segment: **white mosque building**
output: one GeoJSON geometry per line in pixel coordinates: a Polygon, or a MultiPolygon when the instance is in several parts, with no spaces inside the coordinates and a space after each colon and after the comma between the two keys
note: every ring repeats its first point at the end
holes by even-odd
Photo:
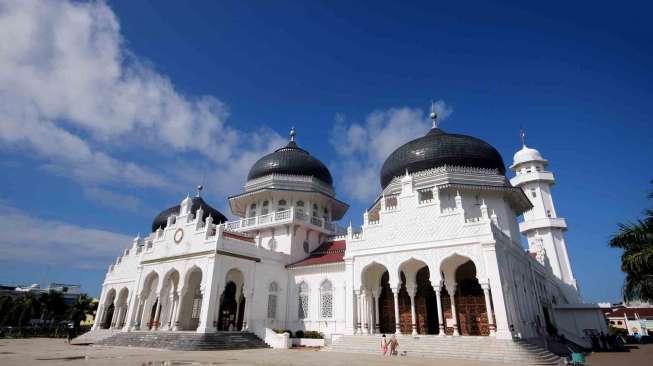
{"type": "Polygon", "coordinates": [[[363,227],[342,229],[335,224],[348,211],[348,205],[337,198],[329,168],[296,144],[294,129],[288,144],[258,160],[250,170],[243,192],[229,198],[231,213],[241,219],[231,221],[201,198],[201,186],[195,197],[185,197],[180,204],[163,211],[153,221],[151,234],[136,239],[109,268],[102,286],[100,303],[94,329],[110,328],[119,331],[186,332],[250,331],[265,339],[271,328],[320,331],[325,337],[387,333],[457,337],[484,336],[500,339],[533,338],[553,333],[563,334],[569,339],[585,345],[589,331],[607,331],[603,316],[597,305],[583,304],[573,272],[564,235],[568,224],[556,213],[551,188],[555,181],[547,162],[537,150],[525,146],[515,154],[509,179],[501,156],[492,145],[471,136],[449,133],[437,127],[436,114],[432,113],[433,127],[426,135],[401,145],[386,159],[381,172],[381,192],[363,215],[363,227]],[[526,250],[522,243],[522,234],[529,242],[526,250]]]}

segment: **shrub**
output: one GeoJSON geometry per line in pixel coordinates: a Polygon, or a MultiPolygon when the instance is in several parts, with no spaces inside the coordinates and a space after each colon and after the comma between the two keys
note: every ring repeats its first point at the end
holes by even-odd
{"type": "Polygon", "coordinates": [[[291,339],[293,336],[293,332],[287,329],[275,328],[271,329],[276,333],[278,334],[289,333],[291,339]]]}
{"type": "Polygon", "coordinates": [[[304,331],[300,330],[299,330],[295,332],[295,337],[298,338],[304,338],[304,331]]]}
{"type": "Polygon", "coordinates": [[[322,333],[315,331],[305,331],[303,337],[301,338],[318,339],[323,339],[324,337],[322,333]]]}

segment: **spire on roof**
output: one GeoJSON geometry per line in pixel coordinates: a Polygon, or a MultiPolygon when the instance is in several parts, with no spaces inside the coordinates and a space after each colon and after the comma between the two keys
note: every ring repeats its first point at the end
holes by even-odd
{"type": "Polygon", "coordinates": [[[203,189],[203,184],[202,186],[201,184],[197,186],[197,192],[196,197],[201,197],[201,193],[203,189]]]}
{"type": "Polygon", "coordinates": [[[520,128],[520,136],[522,144],[522,145],[524,148],[526,147],[525,142],[525,136],[526,136],[525,132],[523,128],[520,128]]]}
{"type": "Polygon", "coordinates": [[[431,101],[431,110],[430,117],[432,121],[432,129],[438,128],[437,115],[435,107],[435,102],[431,101]]]}
{"type": "Polygon", "coordinates": [[[293,142],[295,141],[296,131],[294,126],[292,126],[290,132],[290,141],[293,142]]]}

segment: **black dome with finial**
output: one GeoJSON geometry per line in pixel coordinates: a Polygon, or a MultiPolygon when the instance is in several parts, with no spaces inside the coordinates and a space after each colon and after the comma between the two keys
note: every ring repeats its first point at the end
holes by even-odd
{"type": "MultiPolygon", "coordinates": [[[[202,217],[203,222],[210,215],[213,219],[213,223],[217,224],[222,223],[227,221],[227,218],[219,211],[215,209],[205,202],[198,192],[197,196],[191,198],[192,202],[190,212],[194,213],[201,207],[203,212],[202,217]]],[[[160,226],[163,230],[167,225],[167,220],[170,215],[179,215],[180,211],[180,205],[176,205],[165,210],[158,214],[154,219],[152,223],[152,232],[156,231],[160,226]]],[[[201,186],[199,186],[197,191],[201,191],[201,186]]]]}
{"type": "Polygon", "coordinates": [[[290,134],[292,138],[287,145],[259,159],[252,167],[249,172],[247,179],[250,180],[266,176],[272,174],[282,174],[306,176],[311,176],[331,186],[333,185],[333,179],[329,170],[321,161],[312,156],[305,150],[299,147],[295,141],[295,131],[293,127],[290,134]]]}
{"type": "Polygon", "coordinates": [[[475,137],[459,134],[449,134],[438,128],[435,122],[436,114],[432,111],[433,128],[424,136],[411,141],[401,146],[391,153],[384,163],[381,172],[380,182],[383,189],[391,182],[394,177],[402,175],[407,171],[411,173],[443,166],[455,166],[491,169],[496,169],[500,174],[505,175],[505,167],[502,157],[496,149],[486,142],[475,137]]]}

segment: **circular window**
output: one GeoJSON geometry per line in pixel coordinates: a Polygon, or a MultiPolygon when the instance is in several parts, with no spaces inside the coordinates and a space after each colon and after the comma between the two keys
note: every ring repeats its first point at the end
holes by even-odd
{"type": "Polygon", "coordinates": [[[184,234],[182,229],[180,228],[175,231],[173,239],[174,239],[175,243],[179,243],[182,241],[183,237],[184,234]]]}
{"type": "Polygon", "coordinates": [[[303,250],[304,248],[305,253],[309,253],[309,245],[308,241],[304,241],[303,246],[303,250]]]}

